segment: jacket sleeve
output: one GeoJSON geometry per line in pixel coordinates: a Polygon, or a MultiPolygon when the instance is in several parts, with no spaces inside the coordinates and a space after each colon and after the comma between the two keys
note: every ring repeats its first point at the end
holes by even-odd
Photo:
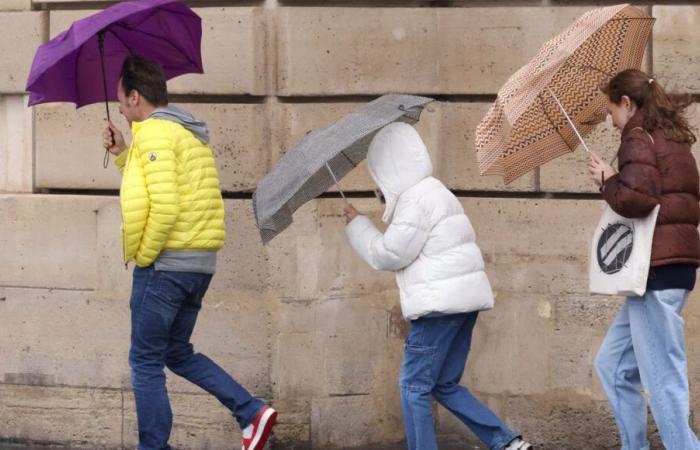
{"type": "Polygon", "coordinates": [[[140,139],[134,145],[138,150],[138,155],[143,168],[150,206],[142,240],[136,255],[136,261],[139,266],[147,266],[153,263],[163,249],[173,229],[179,215],[179,201],[176,158],[171,137],[148,133],[148,137],[140,139]]]}
{"type": "Polygon", "coordinates": [[[130,148],[125,149],[120,155],[115,158],[114,163],[119,171],[120,174],[123,175],[124,170],[126,162],[130,148]]]}
{"type": "Polygon", "coordinates": [[[346,228],[346,232],[352,247],[358,255],[376,270],[397,271],[411,264],[419,255],[428,237],[430,232],[427,220],[419,207],[415,207],[409,211],[396,216],[384,234],[379,231],[367,216],[357,216],[346,228]]]}
{"type": "Polygon", "coordinates": [[[657,163],[656,153],[650,137],[640,130],[632,130],[623,141],[618,153],[619,163],[619,173],[609,178],[605,183],[602,190],[604,198],[613,210],[624,217],[633,218],[642,218],[647,216],[660,201],[660,174],[657,163]]]}

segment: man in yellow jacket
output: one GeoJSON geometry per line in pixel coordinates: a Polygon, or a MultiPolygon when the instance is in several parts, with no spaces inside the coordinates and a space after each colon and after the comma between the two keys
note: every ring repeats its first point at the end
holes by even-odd
{"type": "Polygon", "coordinates": [[[276,419],[276,412],[249,393],[221,368],[204,355],[194,352],[190,340],[203,299],[216,268],[216,252],[223,247],[225,238],[224,207],[215,160],[210,148],[207,126],[183,110],[168,105],[166,81],[160,65],[139,56],[130,56],[124,62],[118,87],[119,109],[131,126],[132,141],[128,148],[121,132],[111,122],[103,134],[105,148],[117,157],[115,162],[122,175],[120,196],[123,221],[122,226],[124,262],[135,261],[131,299],[131,344],[129,356],[139,429],[139,450],[169,450],[168,441],[172,425],[172,414],[166,388],[164,366],[210,393],[231,410],[243,431],[243,450],[263,449],[276,419]]]}

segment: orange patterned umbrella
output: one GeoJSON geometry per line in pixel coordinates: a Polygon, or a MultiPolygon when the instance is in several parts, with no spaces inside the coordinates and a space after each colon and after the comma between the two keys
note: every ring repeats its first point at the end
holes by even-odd
{"type": "Polygon", "coordinates": [[[484,175],[501,175],[507,184],[535,168],[557,157],[575,150],[584,135],[591,131],[595,125],[604,119],[607,100],[598,88],[618,72],[632,68],[640,68],[646,45],[655,19],[628,4],[590,10],[558,36],[544,44],[535,58],[514,74],[500,90],[495,103],[476,129],[476,150],[480,173],[484,175]]]}

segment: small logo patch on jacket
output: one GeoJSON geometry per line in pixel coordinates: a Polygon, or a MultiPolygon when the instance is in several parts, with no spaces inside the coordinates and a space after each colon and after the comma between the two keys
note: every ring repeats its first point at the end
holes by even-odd
{"type": "Polygon", "coordinates": [[[155,161],[157,159],[157,155],[156,152],[151,152],[149,155],[149,160],[151,161],[155,161]]]}

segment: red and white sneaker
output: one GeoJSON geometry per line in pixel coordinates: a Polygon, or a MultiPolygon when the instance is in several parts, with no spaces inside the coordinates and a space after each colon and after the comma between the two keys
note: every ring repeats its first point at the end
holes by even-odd
{"type": "Polygon", "coordinates": [[[243,430],[242,437],[242,450],[262,450],[267,442],[269,438],[276,421],[277,413],[274,409],[266,405],[258,414],[251,424],[243,430]]]}

